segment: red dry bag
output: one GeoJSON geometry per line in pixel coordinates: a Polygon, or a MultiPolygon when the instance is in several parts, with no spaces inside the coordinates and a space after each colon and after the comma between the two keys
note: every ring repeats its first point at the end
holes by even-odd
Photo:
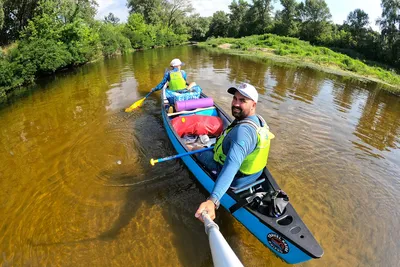
{"type": "Polygon", "coordinates": [[[194,135],[205,135],[218,136],[222,133],[223,129],[223,123],[221,118],[214,116],[194,115],[190,115],[192,116],[177,117],[171,120],[172,125],[175,130],[178,134],[181,137],[187,134],[194,135]]]}

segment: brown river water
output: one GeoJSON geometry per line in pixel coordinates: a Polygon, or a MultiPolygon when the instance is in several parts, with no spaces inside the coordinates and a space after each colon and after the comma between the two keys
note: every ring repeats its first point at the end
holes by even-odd
{"type": "MultiPolygon", "coordinates": [[[[177,47],[139,52],[94,63],[38,81],[36,88],[8,101],[0,110],[0,265],[10,266],[212,266],[212,257],[203,225],[193,217],[198,204],[208,196],[182,162],[177,159],[150,167],[149,160],[175,154],[163,127],[159,107],[159,92],[151,95],[140,110],[125,114],[123,109],[142,97],[160,81],[171,59],[178,56],[184,62],[189,81],[196,81],[206,94],[228,111],[231,99],[225,90],[234,83],[246,81],[256,86],[260,94],[257,110],[267,121],[276,137],[272,143],[268,166],[276,181],[289,194],[292,204],[326,252],[321,259],[310,261],[297,266],[400,266],[400,98],[381,90],[378,85],[358,82],[308,69],[275,65],[238,56],[214,53],[194,47],[177,47]]],[[[219,209],[216,220],[222,233],[245,266],[288,266],[267,249],[225,210],[219,209]]]]}

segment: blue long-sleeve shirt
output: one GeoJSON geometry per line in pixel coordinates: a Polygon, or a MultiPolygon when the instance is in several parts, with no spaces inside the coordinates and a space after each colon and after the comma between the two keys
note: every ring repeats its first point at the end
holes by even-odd
{"type": "MultiPolygon", "coordinates": [[[[153,90],[156,91],[161,90],[164,86],[166,83],[170,81],[170,72],[175,72],[179,71],[179,69],[178,68],[174,68],[173,70],[165,72],[164,76],[162,80],[153,90]]],[[[187,75],[185,71],[184,70],[180,70],[181,72],[183,77],[186,82],[187,80],[187,75]]]]}
{"type": "MultiPolygon", "coordinates": [[[[257,144],[257,134],[255,128],[248,124],[239,124],[232,129],[225,137],[222,146],[226,158],[223,166],[218,176],[210,197],[219,201],[225,193],[230,187],[238,187],[256,180],[261,175],[262,171],[251,175],[245,176],[239,172],[240,167],[246,157],[253,152],[257,144]]],[[[256,115],[248,117],[248,118],[252,119],[256,124],[260,126],[260,122],[256,115]]]]}

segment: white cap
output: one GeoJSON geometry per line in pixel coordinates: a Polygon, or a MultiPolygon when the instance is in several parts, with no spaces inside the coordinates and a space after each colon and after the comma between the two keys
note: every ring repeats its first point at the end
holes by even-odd
{"type": "Polygon", "coordinates": [[[182,63],[180,59],[176,58],[172,60],[170,64],[170,66],[174,67],[182,65],[184,65],[183,61],[182,63]]]}
{"type": "Polygon", "coordinates": [[[254,86],[251,85],[247,83],[241,83],[239,86],[235,87],[231,87],[226,91],[229,93],[233,95],[234,95],[236,91],[237,91],[244,96],[251,99],[255,102],[257,103],[258,99],[258,93],[254,86]]]}

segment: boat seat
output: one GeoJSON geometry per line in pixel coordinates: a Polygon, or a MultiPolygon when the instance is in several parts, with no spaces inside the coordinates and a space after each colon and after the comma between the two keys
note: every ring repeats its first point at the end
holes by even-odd
{"type": "Polygon", "coordinates": [[[236,188],[230,187],[232,188],[234,193],[237,194],[249,189],[259,184],[260,184],[265,181],[265,178],[263,178],[258,180],[257,180],[250,184],[244,186],[240,188],[236,188]]]}

